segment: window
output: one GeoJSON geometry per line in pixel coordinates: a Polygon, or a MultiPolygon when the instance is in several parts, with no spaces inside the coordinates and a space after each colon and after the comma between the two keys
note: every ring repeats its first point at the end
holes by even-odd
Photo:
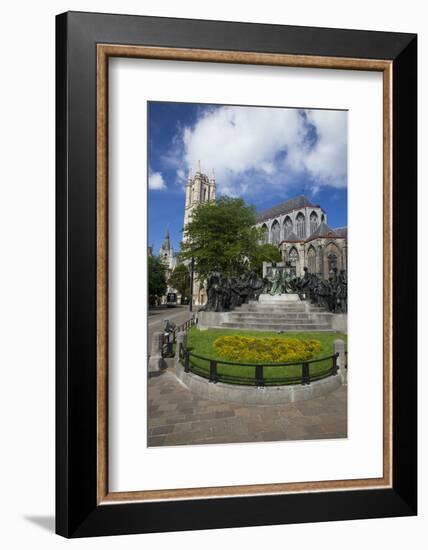
{"type": "Polygon", "coordinates": [[[328,261],[328,269],[329,273],[335,268],[337,268],[337,258],[336,254],[332,253],[329,253],[327,257],[328,261]]]}
{"type": "Polygon", "coordinates": [[[267,244],[269,239],[268,238],[268,229],[265,223],[264,225],[263,223],[262,228],[262,236],[261,243],[263,244],[267,244]]]}
{"type": "Polygon", "coordinates": [[[285,239],[292,231],[292,221],[290,217],[288,216],[287,216],[284,221],[284,231],[285,239]]]}
{"type": "Polygon", "coordinates": [[[318,215],[315,213],[317,212],[312,212],[310,216],[310,234],[314,233],[316,230],[318,226],[318,215]]]}
{"type": "Polygon", "coordinates": [[[327,272],[329,275],[331,271],[336,268],[339,269],[341,268],[341,253],[336,244],[331,242],[328,245],[326,249],[327,268],[327,272]]]}
{"type": "Polygon", "coordinates": [[[271,229],[272,239],[272,243],[275,244],[279,244],[280,240],[280,225],[278,221],[276,220],[275,220],[272,225],[271,229]]]}
{"type": "Polygon", "coordinates": [[[291,265],[291,271],[294,277],[295,275],[296,277],[297,268],[299,261],[299,255],[296,249],[293,247],[290,251],[288,255],[288,259],[291,265]]]}
{"type": "Polygon", "coordinates": [[[298,238],[303,239],[305,238],[305,233],[306,235],[305,228],[305,217],[301,212],[297,215],[296,220],[296,233],[298,238]]]}

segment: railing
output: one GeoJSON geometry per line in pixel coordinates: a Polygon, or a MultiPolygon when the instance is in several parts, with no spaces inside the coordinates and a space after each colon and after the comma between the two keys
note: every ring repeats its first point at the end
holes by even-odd
{"type": "Polygon", "coordinates": [[[197,325],[198,319],[193,315],[192,317],[177,328],[177,326],[174,332],[174,336],[178,332],[187,332],[187,330],[193,326],[197,325]]]}
{"type": "Polygon", "coordinates": [[[223,382],[233,384],[247,385],[259,387],[297,384],[308,385],[312,382],[333,376],[338,373],[338,367],[337,360],[339,353],[325,357],[308,361],[257,364],[253,363],[238,363],[209,358],[194,354],[186,348],[180,343],[179,357],[185,372],[190,372],[207,379],[212,383],[223,382]],[[218,365],[254,369],[252,376],[237,375],[225,372],[219,372],[218,365]],[[272,375],[266,376],[266,369],[283,367],[287,370],[297,366],[298,373],[291,373],[287,376],[282,375],[277,377],[272,375]],[[318,364],[322,362],[327,362],[327,368],[316,372],[311,372],[311,365],[318,364]],[[207,369],[200,366],[194,359],[207,363],[207,369]]]}
{"type": "Polygon", "coordinates": [[[164,333],[164,337],[162,347],[162,357],[166,358],[174,356],[174,345],[176,342],[176,336],[178,332],[186,332],[193,326],[197,325],[198,319],[193,315],[192,317],[177,327],[176,327],[170,332],[164,333]]]}

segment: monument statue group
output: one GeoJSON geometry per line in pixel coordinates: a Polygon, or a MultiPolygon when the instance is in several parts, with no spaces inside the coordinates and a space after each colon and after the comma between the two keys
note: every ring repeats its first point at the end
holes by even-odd
{"type": "Polygon", "coordinates": [[[286,263],[284,268],[277,267],[274,263],[266,275],[262,278],[252,271],[248,272],[236,277],[227,277],[222,275],[220,269],[215,269],[208,278],[206,287],[207,293],[207,304],[200,310],[220,312],[232,310],[250,301],[258,301],[261,294],[268,294],[272,296],[287,294],[297,294],[301,300],[309,300],[311,304],[319,306],[333,313],[347,313],[347,276],[345,270],[332,269],[328,279],[322,278],[320,274],[309,273],[308,267],[304,267],[304,275],[300,277],[296,276],[292,269],[290,263],[286,263]]]}

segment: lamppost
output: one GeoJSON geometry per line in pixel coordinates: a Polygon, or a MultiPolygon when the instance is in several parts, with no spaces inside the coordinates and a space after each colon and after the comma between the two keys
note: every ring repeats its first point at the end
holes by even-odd
{"type": "Polygon", "coordinates": [[[194,273],[194,258],[192,258],[191,261],[190,280],[190,294],[189,307],[189,311],[192,312],[193,310],[193,293],[194,273]]]}

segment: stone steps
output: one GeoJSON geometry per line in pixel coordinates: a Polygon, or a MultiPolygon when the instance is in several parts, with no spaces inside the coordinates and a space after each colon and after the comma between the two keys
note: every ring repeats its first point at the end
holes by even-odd
{"type": "Polygon", "coordinates": [[[325,309],[308,306],[302,305],[290,307],[278,306],[242,306],[232,311],[235,313],[246,312],[281,312],[285,314],[292,313],[301,313],[316,314],[329,313],[325,309]]]}
{"type": "Polygon", "coordinates": [[[298,304],[287,306],[281,305],[267,305],[253,306],[255,305],[241,306],[233,311],[274,311],[272,310],[279,311],[308,311],[304,304],[298,304]]]}
{"type": "Polygon", "coordinates": [[[280,321],[285,320],[283,321],[298,319],[309,319],[324,320],[328,321],[331,317],[330,313],[313,313],[299,312],[271,312],[250,311],[248,312],[231,312],[228,319],[235,320],[254,320],[275,319],[280,321]]]}
{"type": "Polygon", "coordinates": [[[268,300],[263,302],[255,301],[251,301],[230,312],[227,317],[220,325],[225,328],[248,330],[255,330],[277,332],[303,332],[328,331],[332,330],[332,314],[320,308],[299,300],[286,299],[278,297],[273,297],[268,300]]]}
{"type": "Polygon", "coordinates": [[[238,329],[268,331],[279,332],[297,332],[306,331],[310,332],[321,331],[331,331],[331,325],[327,323],[284,323],[275,323],[247,322],[243,323],[237,322],[224,322],[221,326],[225,328],[238,329]]]}

